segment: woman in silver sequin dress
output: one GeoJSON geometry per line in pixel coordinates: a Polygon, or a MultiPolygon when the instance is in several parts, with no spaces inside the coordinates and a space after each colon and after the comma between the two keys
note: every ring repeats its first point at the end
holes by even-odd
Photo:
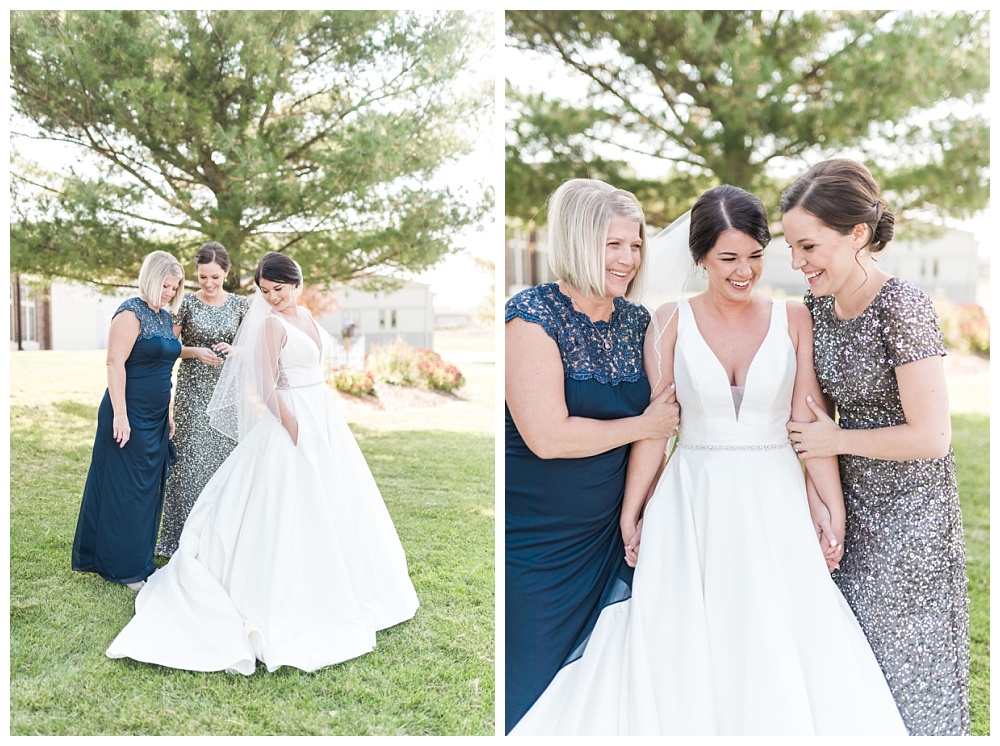
{"type": "Polygon", "coordinates": [[[170,558],[176,550],[184,522],[205,485],[236,445],[209,425],[206,409],[219,375],[225,355],[248,308],[247,298],[224,291],[223,283],[231,267],[229,255],[220,243],[211,242],[203,245],[195,255],[199,292],[185,294],[180,308],[174,315],[174,330],[183,345],[173,408],[176,431],[174,439],[177,448],[178,460],[167,483],[161,528],[155,554],[170,558]]]}
{"type": "Polygon", "coordinates": [[[874,259],[893,236],[894,221],[869,171],[855,161],[836,159],[818,164],[793,184],[782,197],[783,228],[792,252],[792,267],[803,272],[810,287],[805,300],[813,316],[815,369],[824,394],[839,414],[839,426],[819,403],[810,401],[816,423],[789,422],[789,433],[803,459],[838,455],[846,505],[845,555],[834,577],[867,634],[911,735],[969,735],[969,623],[963,530],[950,433],[950,422],[943,362],[944,346],[933,304],[920,289],[881,270],[874,259]]]}

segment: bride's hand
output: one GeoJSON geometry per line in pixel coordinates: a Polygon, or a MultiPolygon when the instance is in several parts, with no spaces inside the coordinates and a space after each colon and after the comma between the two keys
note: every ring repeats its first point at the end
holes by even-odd
{"type": "Polygon", "coordinates": [[[293,442],[293,445],[297,445],[298,429],[298,424],[296,419],[289,415],[282,423],[286,430],[289,434],[293,442]]]}
{"type": "Polygon", "coordinates": [[[839,562],[843,555],[843,545],[836,537],[832,524],[831,516],[828,507],[820,501],[816,501],[816,505],[810,505],[810,511],[815,530],[829,571],[839,569],[839,562]]]}
{"type": "Polygon", "coordinates": [[[641,541],[642,524],[643,520],[641,517],[633,527],[627,527],[623,526],[623,540],[625,543],[625,560],[629,567],[635,567],[637,563],[639,546],[641,541]]]}

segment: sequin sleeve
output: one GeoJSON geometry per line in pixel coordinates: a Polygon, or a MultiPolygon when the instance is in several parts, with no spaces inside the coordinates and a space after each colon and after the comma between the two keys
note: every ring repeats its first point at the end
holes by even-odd
{"type": "Polygon", "coordinates": [[[172,318],[173,324],[181,327],[181,333],[183,336],[183,327],[190,321],[191,313],[191,308],[189,300],[193,296],[190,294],[185,294],[181,302],[181,306],[176,312],[172,314],[172,318]]]}
{"type": "Polygon", "coordinates": [[[235,297],[235,301],[237,305],[237,325],[241,323],[249,310],[249,302],[245,296],[238,295],[233,297],[235,297]]]}
{"type": "Polygon", "coordinates": [[[887,362],[894,367],[928,357],[947,354],[935,309],[929,297],[914,284],[897,280],[888,290],[882,300],[882,331],[888,355],[887,362]]]}

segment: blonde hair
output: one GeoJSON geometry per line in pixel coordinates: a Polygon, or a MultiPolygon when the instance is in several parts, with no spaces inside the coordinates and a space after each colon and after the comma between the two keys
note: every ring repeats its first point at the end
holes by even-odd
{"type": "Polygon", "coordinates": [[[627,289],[626,298],[638,301],[646,275],[646,228],[644,214],[638,200],[632,193],[598,180],[578,178],[565,182],[549,198],[547,227],[550,251],[549,258],[550,268],[555,275],[586,295],[606,297],[604,274],[605,246],[611,221],[617,217],[638,222],[641,241],[639,269],[627,289]]]}
{"type": "Polygon", "coordinates": [[[158,302],[161,296],[163,285],[167,277],[177,277],[180,281],[176,292],[170,304],[166,306],[168,311],[175,312],[179,309],[184,290],[183,282],[184,278],[183,266],[170,253],[163,251],[153,251],[144,258],[138,277],[138,287],[141,294],[148,303],[158,302]]]}

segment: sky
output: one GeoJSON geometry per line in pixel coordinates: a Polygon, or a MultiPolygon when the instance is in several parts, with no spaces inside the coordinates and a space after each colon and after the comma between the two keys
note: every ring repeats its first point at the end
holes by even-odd
{"type": "Polygon", "coordinates": [[[460,242],[462,249],[459,253],[448,256],[434,268],[410,277],[415,281],[429,284],[434,297],[435,309],[462,310],[475,309],[490,292],[494,278],[477,265],[475,257],[492,261],[499,265],[502,254],[503,237],[500,231],[502,220],[496,213],[500,208],[499,200],[502,193],[503,174],[499,134],[494,127],[488,138],[484,137],[470,155],[442,170],[439,179],[460,182],[491,175],[498,201],[492,223],[478,229],[462,232],[460,242]]]}

